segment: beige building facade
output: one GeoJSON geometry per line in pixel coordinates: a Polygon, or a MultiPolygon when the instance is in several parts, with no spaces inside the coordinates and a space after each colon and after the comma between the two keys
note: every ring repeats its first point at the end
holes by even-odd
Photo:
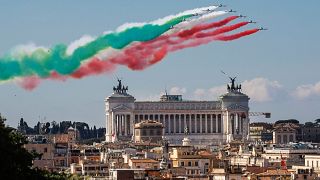
{"type": "Polygon", "coordinates": [[[147,142],[152,142],[156,143],[162,140],[163,134],[163,125],[159,122],[150,120],[146,120],[139,123],[135,124],[134,129],[134,141],[137,142],[144,142],[149,141],[147,142]]]}
{"type": "Polygon", "coordinates": [[[106,142],[112,142],[120,140],[131,140],[134,134],[134,124],[139,123],[145,120],[154,120],[164,125],[164,137],[172,143],[181,143],[187,131],[188,136],[195,145],[200,144],[204,145],[211,144],[217,144],[227,142],[236,139],[243,139],[247,138],[249,121],[248,115],[249,109],[248,103],[250,98],[241,92],[241,86],[235,85],[234,80],[236,78],[232,78],[230,86],[229,84],[225,94],[219,97],[217,101],[197,101],[183,100],[181,95],[162,95],[159,101],[137,101],[134,97],[127,93],[128,87],[123,86],[120,79],[118,86],[113,88],[113,94],[105,99],[106,113],[106,142]]]}

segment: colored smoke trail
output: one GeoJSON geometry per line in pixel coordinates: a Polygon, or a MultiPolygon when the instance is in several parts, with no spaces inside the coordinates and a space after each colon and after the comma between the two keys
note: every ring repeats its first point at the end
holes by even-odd
{"type": "Polygon", "coordinates": [[[237,29],[248,24],[248,22],[242,22],[232,25],[223,27],[213,31],[207,32],[200,32],[196,34],[195,35],[196,38],[204,38],[209,36],[213,36],[223,33],[229,32],[237,29]]]}
{"type": "Polygon", "coordinates": [[[200,31],[208,30],[208,29],[221,27],[238,18],[238,16],[231,16],[217,22],[213,22],[205,24],[202,24],[196,25],[190,29],[186,29],[173,34],[166,34],[152,40],[145,42],[138,43],[135,48],[138,50],[143,48],[143,46],[153,44],[153,47],[156,48],[160,46],[164,45],[164,43],[172,44],[174,42],[170,39],[181,38],[188,38],[194,34],[200,31]]]}
{"type": "MultiPolygon", "coordinates": [[[[230,22],[238,18],[240,16],[231,16],[216,22],[204,23],[204,22],[227,13],[226,11],[202,12],[209,7],[207,7],[185,11],[176,15],[169,16],[147,23],[128,23],[121,26],[114,32],[110,32],[102,35],[96,38],[90,36],[86,36],[73,43],[76,45],[69,45],[59,44],[50,49],[38,47],[29,52],[22,52],[7,55],[0,59],[0,82],[20,78],[19,85],[26,89],[31,90],[37,86],[43,80],[57,80],[64,81],[69,78],[80,79],[87,76],[114,72],[119,65],[125,66],[132,70],[142,70],[159,62],[169,53],[187,48],[194,47],[209,43],[213,41],[232,41],[259,31],[259,29],[253,29],[229,35],[225,34],[248,24],[248,22],[242,22],[226,26],[230,22]],[[195,16],[195,13],[200,16],[195,16]]],[[[216,5],[209,8],[216,9],[216,5]]]]}
{"type": "Polygon", "coordinates": [[[84,61],[92,57],[104,49],[111,47],[115,49],[121,49],[135,41],[147,41],[155,38],[159,36],[170,29],[170,27],[175,25],[192,16],[193,15],[183,15],[172,19],[161,25],[155,24],[146,24],[140,27],[132,27],[120,32],[116,32],[103,35],[88,43],[75,49],[71,55],[67,55],[67,45],[61,44],[55,46],[49,50],[42,48],[37,49],[30,54],[26,53],[21,53],[18,55],[8,55],[0,58],[0,81],[8,80],[19,77],[38,76],[42,78],[49,77],[52,72],[56,72],[61,75],[67,75],[72,73],[80,67],[82,61],[84,61]]]}
{"type": "Polygon", "coordinates": [[[179,32],[178,36],[180,37],[184,37],[192,35],[197,32],[213,28],[220,27],[227,24],[232,21],[238,18],[240,16],[230,16],[218,22],[215,22],[206,24],[202,24],[194,26],[192,29],[179,32]]]}
{"type": "MultiPolygon", "coordinates": [[[[228,26],[221,27],[215,30],[207,32],[199,32],[195,34],[191,37],[186,38],[182,38],[175,40],[171,40],[168,37],[164,42],[162,38],[159,42],[153,42],[158,44],[157,45],[140,43],[139,45],[130,47],[125,49],[121,54],[109,59],[108,60],[115,64],[124,65],[133,70],[142,70],[149,66],[154,64],[160,61],[159,57],[164,57],[167,53],[183,49],[190,47],[193,47],[208,43],[217,39],[214,38],[218,35],[232,31],[237,29],[248,24],[248,22],[241,22],[236,24],[228,26]],[[159,50],[157,47],[164,47],[159,50]],[[212,37],[206,39],[205,37],[212,37]]],[[[203,30],[207,30],[206,28],[203,30]]]]}
{"type": "Polygon", "coordinates": [[[230,35],[223,35],[216,38],[216,40],[225,41],[230,41],[238,39],[242,37],[250,35],[255,33],[259,31],[259,29],[250,29],[252,30],[247,30],[236,34],[230,35]]]}
{"type": "Polygon", "coordinates": [[[206,14],[200,16],[200,17],[186,21],[184,21],[178,24],[172,29],[169,31],[165,33],[168,34],[173,34],[180,31],[181,30],[189,29],[189,28],[193,27],[193,26],[207,21],[218,17],[224,15],[228,13],[229,12],[223,11],[216,11],[206,14]]]}
{"type": "MultiPolygon", "coordinates": [[[[197,27],[204,27],[204,31],[199,32],[191,35],[191,37],[186,38],[182,38],[175,40],[171,40],[163,41],[163,38],[160,36],[161,45],[159,42],[153,40],[152,39],[153,43],[158,43],[159,46],[155,47],[152,43],[146,42],[147,43],[142,42],[132,46],[125,48],[119,55],[119,53],[110,58],[104,59],[100,59],[96,57],[93,58],[89,61],[84,64],[72,74],[68,76],[64,76],[60,77],[55,74],[56,77],[52,76],[48,79],[63,80],[67,78],[74,78],[78,79],[87,76],[92,75],[96,75],[104,73],[110,73],[115,70],[117,65],[123,65],[133,70],[142,70],[161,61],[168,53],[180,50],[187,48],[194,47],[209,43],[213,41],[229,41],[237,39],[254,33],[260,30],[257,29],[249,30],[234,34],[230,35],[225,35],[225,33],[235,30],[239,28],[248,24],[248,22],[241,22],[233,25],[225,26],[210,31],[206,31],[209,24],[197,25],[197,27]]],[[[27,79],[25,83],[20,85],[25,88],[28,87],[33,87],[39,83],[39,79],[31,78],[32,79],[27,79]]],[[[222,22],[220,21],[215,23],[222,22]]],[[[167,37],[167,35],[163,35],[167,37]]],[[[184,31],[180,32],[183,33],[184,31]]]]}

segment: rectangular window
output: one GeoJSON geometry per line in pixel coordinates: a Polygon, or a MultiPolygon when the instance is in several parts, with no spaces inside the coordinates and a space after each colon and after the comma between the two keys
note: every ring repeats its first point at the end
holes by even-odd
{"type": "Polygon", "coordinates": [[[135,123],[138,123],[139,115],[135,115],[135,123]]]}
{"type": "Polygon", "coordinates": [[[150,129],[149,134],[150,136],[154,136],[154,130],[152,129],[150,129]]]}
{"type": "Polygon", "coordinates": [[[211,118],[211,117],[208,113],[207,115],[207,133],[212,133],[211,128],[212,123],[211,118]]]}
{"type": "Polygon", "coordinates": [[[212,121],[213,129],[213,133],[217,133],[217,129],[216,126],[217,128],[216,124],[217,122],[216,115],[212,114],[212,121]]]}
{"type": "Polygon", "coordinates": [[[198,166],[198,161],[195,161],[195,166],[198,166]]]}
{"type": "Polygon", "coordinates": [[[161,115],[159,116],[160,122],[160,124],[161,122],[164,127],[165,125],[163,119],[163,115],[161,115]]]}
{"type": "Polygon", "coordinates": [[[192,166],[192,162],[190,160],[188,163],[188,166],[192,166]]]}
{"type": "Polygon", "coordinates": [[[200,114],[197,114],[196,117],[197,131],[197,133],[200,133],[200,122],[201,124],[200,119],[200,114]]]}
{"type": "Polygon", "coordinates": [[[168,115],[165,115],[165,132],[168,133],[169,133],[169,124],[168,115]]]}
{"type": "Polygon", "coordinates": [[[181,116],[180,122],[181,120],[181,126],[180,133],[184,133],[185,128],[185,124],[184,120],[185,118],[183,114],[181,116]]]}
{"type": "Polygon", "coordinates": [[[190,133],[190,118],[189,120],[190,116],[188,115],[186,115],[186,128],[188,128],[188,133],[190,133]]]}
{"type": "Polygon", "coordinates": [[[157,131],[157,135],[160,136],[162,135],[161,130],[159,128],[157,131]]]}
{"type": "Polygon", "coordinates": [[[191,116],[191,122],[190,131],[193,133],[195,133],[195,116],[193,113],[191,116]]]}
{"type": "Polygon", "coordinates": [[[184,162],[181,162],[181,166],[183,167],[184,166],[184,162]]]}
{"type": "Polygon", "coordinates": [[[126,119],[126,127],[127,125],[126,130],[127,131],[126,134],[131,134],[130,131],[130,126],[131,128],[130,121],[130,115],[127,115],[125,121],[126,119]]]}
{"type": "Polygon", "coordinates": [[[178,118],[180,118],[178,114],[176,114],[175,117],[175,133],[180,133],[179,130],[180,127],[179,124],[180,119],[178,118]]]}
{"type": "Polygon", "coordinates": [[[170,124],[170,133],[174,133],[174,115],[170,115],[170,120],[169,118],[170,124]]]}
{"type": "Polygon", "coordinates": [[[221,133],[222,131],[222,118],[220,113],[218,116],[218,133],[221,133]]]}
{"type": "Polygon", "coordinates": [[[205,117],[206,117],[204,113],[201,117],[202,121],[201,119],[202,127],[202,133],[206,133],[206,122],[205,117]]]}

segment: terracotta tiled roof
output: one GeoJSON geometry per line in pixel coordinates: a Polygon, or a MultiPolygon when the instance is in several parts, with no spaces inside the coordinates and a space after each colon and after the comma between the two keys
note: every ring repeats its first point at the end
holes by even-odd
{"type": "Polygon", "coordinates": [[[268,169],[266,167],[252,166],[248,166],[246,169],[246,171],[254,174],[257,174],[266,172],[268,169]]]}
{"type": "Polygon", "coordinates": [[[287,170],[269,170],[266,172],[258,174],[258,176],[278,176],[282,175],[282,176],[284,175],[289,176],[292,174],[287,170]]]}
{"type": "Polygon", "coordinates": [[[201,151],[200,150],[199,155],[204,156],[212,156],[213,154],[207,151],[201,151]]]}
{"type": "Polygon", "coordinates": [[[151,159],[131,159],[132,163],[158,163],[158,161],[151,159]]]}

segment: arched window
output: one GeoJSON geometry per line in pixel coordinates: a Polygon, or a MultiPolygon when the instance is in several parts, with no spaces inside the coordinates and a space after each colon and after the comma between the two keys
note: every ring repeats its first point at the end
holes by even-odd
{"type": "Polygon", "coordinates": [[[283,135],[283,142],[284,144],[288,143],[288,139],[287,135],[283,135]]]}
{"type": "Polygon", "coordinates": [[[293,136],[292,133],[289,137],[289,142],[294,142],[293,136]]]}

